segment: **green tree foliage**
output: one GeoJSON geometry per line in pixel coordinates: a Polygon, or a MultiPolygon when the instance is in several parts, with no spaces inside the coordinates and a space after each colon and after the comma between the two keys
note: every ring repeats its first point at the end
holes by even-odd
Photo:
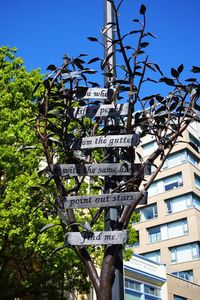
{"type": "Polygon", "coordinates": [[[52,219],[52,214],[56,215],[51,205],[51,213],[49,209],[50,197],[48,197],[48,190],[45,186],[38,188],[42,178],[38,176],[38,171],[43,159],[43,154],[37,143],[37,135],[35,129],[35,122],[32,118],[37,109],[36,100],[32,95],[35,84],[43,80],[39,70],[27,72],[23,64],[23,60],[16,56],[16,49],[3,46],[0,50],[0,165],[0,298],[6,300],[30,295],[32,299],[42,299],[46,296],[50,299],[65,299],[64,290],[72,291],[76,289],[86,293],[89,287],[85,271],[75,253],[69,249],[51,254],[63,241],[63,232],[61,226],[55,226],[54,230],[40,232],[41,228],[50,222],[60,225],[59,218],[52,219]],[[47,192],[44,197],[43,188],[47,192]]]}

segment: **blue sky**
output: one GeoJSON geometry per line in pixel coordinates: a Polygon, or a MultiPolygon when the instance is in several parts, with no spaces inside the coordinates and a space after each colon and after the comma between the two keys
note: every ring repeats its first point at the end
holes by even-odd
{"type": "MultiPolygon", "coordinates": [[[[103,12],[104,0],[40,0],[29,1],[25,0],[1,0],[0,23],[1,32],[0,37],[0,45],[6,45],[18,47],[18,55],[24,59],[27,70],[41,68],[41,72],[45,73],[46,67],[50,64],[61,65],[63,56],[65,53],[75,57],[82,53],[88,53],[90,58],[97,56],[103,56],[103,51],[96,43],[92,43],[87,40],[88,36],[100,37],[100,31],[103,27],[103,12]]],[[[149,55],[150,60],[159,64],[168,76],[171,67],[178,67],[182,62],[186,69],[191,69],[191,65],[199,65],[200,43],[199,35],[200,25],[200,19],[199,15],[200,7],[200,0],[194,0],[124,0],[120,14],[121,26],[122,32],[133,30],[135,25],[131,20],[139,17],[139,9],[142,3],[147,7],[147,30],[156,35],[158,39],[150,39],[151,45],[146,49],[149,55]]]]}

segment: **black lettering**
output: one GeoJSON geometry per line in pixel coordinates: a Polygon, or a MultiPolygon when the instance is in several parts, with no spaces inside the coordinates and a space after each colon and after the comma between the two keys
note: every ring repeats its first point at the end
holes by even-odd
{"type": "Polygon", "coordinates": [[[96,236],[96,240],[100,240],[101,232],[100,234],[96,236]]]}
{"type": "Polygon", "coordinates": [[[131,201],[134,200],[134,196],[132,195],[130,195],[130,199],[131,201]]]}
{"type": "Polygon", "coordinates": [[[117,200],[117,197],[115,195],[113,198],[113,202],[117,200]]]}
{"type": "Polygon", "coordinates": [[[111,240],[112,238],[112,236],[110,235],[105,235],[105,238],[103,239],[107,240],[111,240]]]}
{"type": "Polygon", "coordinates": [[[120,143],[119,142],[119,138],[116,138],[115,141],[116,144],[120,143]]]}
{"type": "Polygon", "coordinates": [[[130,138],[127,138],[127,140],[125,142],[129,144],[132,144],[130,138]]]}
{"type": "Polygon", "coordinates": [[[109,146],[113,146],[113,144],[114,140],[112,139],[110,139],[109,144],[109,146]]]}
{"type": "Polygon", "coordinates": [[[106,198],[103,197],[99,198],[101,199],[101,202],[106,202],[106,198]]]}
{"type": "Polygon", "coordinates": [[[100,201],[100,198],[96,198],[95,201],[97,203],[101,202],[100,201]]]}
{"type": "Polygon", "coordinates": [[[75,200],[71,200],[70,203],[71,207],[75,202],[75,200]]]}

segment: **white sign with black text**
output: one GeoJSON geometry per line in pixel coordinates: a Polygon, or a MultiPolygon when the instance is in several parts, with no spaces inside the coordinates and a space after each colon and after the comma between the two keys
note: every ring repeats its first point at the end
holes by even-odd
{"type": "Polygon", "coordinates": [[[85,232],[85,231],[81,233],[79,232],[68,232],[65,236],[65,245],[74,245],[78,246],[93,245],[98,245],[119,244],[123,244],[127,242],[128,236],[128,232],[127,230],[124,230],[120,231],[112,231],[92,232],[85,232]]]}
{"type": "Polygon", "coordinates": [[[83,196],[74,196],[64,197],[63,200],[64,207],[65,209],[72,208],[87,208],[106,207],[127,206],[138,202],[139,205],[143,205],[147,203],[147,193],[146,191],[144,192],[133,192],[115,193],[98,195],[94,196],[95,195],[83,196]]]}

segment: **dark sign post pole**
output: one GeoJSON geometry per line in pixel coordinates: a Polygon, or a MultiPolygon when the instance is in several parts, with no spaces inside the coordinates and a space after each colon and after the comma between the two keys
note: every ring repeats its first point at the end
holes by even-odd
{"type": "MultiPolygon", "coordinates": [[[[112,296],[111,300],[124,300],[124,288],[123,263],[122,250],[122,246],[120,245],[120,249],[115,259],[115,274],[114,281],[112,287],[112,296]]],[[[110,1],[104,0],[104,27],[106,31],[105,36],[105,58],[112,52],[115,50],[113,45],[111,43],[114,38],[113,26],[106,25],[110,22],[114,22],[114,14],[112,4],[110,1]]],[[[118,217],[118,207],[105,208],[105,230],[107,231],[112,230],[113,224],[117,223],[118,217]]],[[[116,180],[111,176],[109,177],[105,177],[105,193],[111,193],[116,186],[116,180]]],[[[107,149],[105,155],[109,154],[107,163],[117,163],[118,159],[112,149],[111,150],[107,149]]],[[[109,69],[107,68],[106,72],[109,72],[115,75],[115,53],[109,60],[109,69]]],[[[117,118],[108,118],[105,125],[117,125],[117,118]]],[[[109,88],[113,88],[112,81],[112,77],[105,77],[105,83],[109,88]]]]}

